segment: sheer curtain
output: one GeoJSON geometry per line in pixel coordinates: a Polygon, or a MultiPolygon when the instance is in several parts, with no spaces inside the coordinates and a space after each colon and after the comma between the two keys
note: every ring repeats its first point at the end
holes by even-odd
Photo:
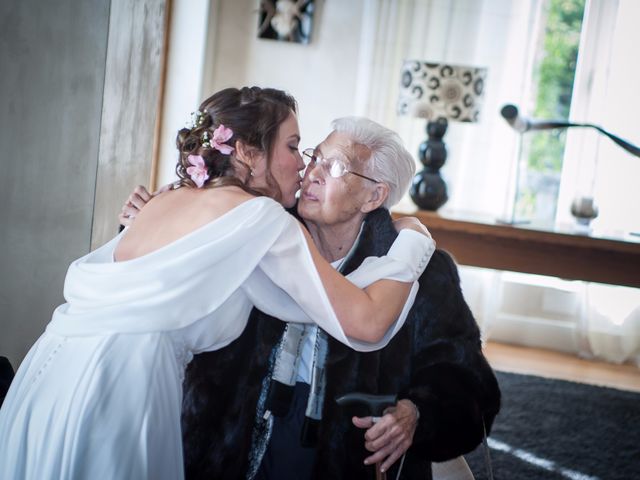
{"type": "MultiPolygon", "coordinates": [[[[358,76],[357,114],[367,116],[399,132],[409,149],[417,154],[418,146],[426,137],[424,120],[397,116],[395,111],[402,61],[409,58],[488,67],[489,71],[481,121],[477,124],[451,124],[445,138],[449,155],[442,172],[448,186],[450,200],[443,209],[501,217],[508,216],[512,206],[518,138],[499,115],[500,107],[507,103],[522,104],[531,85],[533,61],[541,18],[542,0],[368,0],[364,5],[358,76]]],[[[562,281],[558,279],[461,267],[465,295],[483,328],[485,338],[576,353],[583,356],[594,356],[616,362],[640,361],[640,295],[637,289],[562,281]]],[[[621,15],[630,15],[635,7],[627,1],[595,0],[587,3],[592,14],[586,19],[588,40],[582,43],[591,46],[592,65],[601,65],[607,54],[624,48],[633,32],[617,33],[609,44],[593,31],[606,32],[613,22],[620,27],[621,15]]],[[[602,92],[598,85],[612,85],[609,71],[588,74],[584,67],[576,81],[578,113],[588,105],[595,111],[593,98],[602,92]]],[[[575,153],[576,145],[569,143],[566,160],[558,211],[568,210],[567,198],[576,193],[575,173],[596,162],[575,153]],[[575,162],[576,157],[582,158],[582,164],[575,162]]],[[[579,120],[601,123],[599,119],[574,117],[579,120]]],[[[559,220],[567,220],[565,213],[559,213],[559,220]]],[[[629,163],[619,165],[622,171],[629,163]]],[[[413,205],[407,198],[404,204],[413,205]]]]}
{"type": "Polygon", "coordinates": [[[358,114],[367,116],[398,131],[411,151],[417,152],[418,146],[426,137],[424,120],[396,116],[396,106],[402,61],[408,58],[487,67],[489,71],[481,120],[478,124],[463,124],[451,122],[445,138],[448,150],[448,158],[442,173],[448,185],[450,199],[445,208],[503,216],[507,213],[510,189],[514,174],[513,167],[517,146],[517,137],[498,114],[503,103],[519,103],[530,79],[532,39],[536,24],[530,20],[539,16],[539,0],[510,1],[442,0],[370,0],[365,2],[358,81],[360,86],[356,105],[358,114]]]}

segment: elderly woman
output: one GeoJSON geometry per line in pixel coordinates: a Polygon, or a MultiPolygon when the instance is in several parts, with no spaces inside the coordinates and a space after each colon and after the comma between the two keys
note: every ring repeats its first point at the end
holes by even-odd
{"type": "MultiPolygon", "coordinates": [[[[446,253],[437,249],[420,280],[420,289],[404,326],[383,350],[361,354],[338,343],[317,327],[292,324],[286,325],[255,309],[242,336],[222,350],[196,356],[186,372],[182,423],[187,478],[239,478],[280,479],[294,478],[369,479],[373,477],[371,464],[378,462],[395,477],[401,455],[407,454],[402,468],[403,478],[430,478],[431,462],[450,459],[474,449],[489,430],[499,407],[499,389],[494,375],[482,354],[479,330],[461,292],[456,266],[446,253]],[[374,425],[370,417],[354,417],[335,403],[334,398],[352,391],[371,393],[397,393],[400,400],[374,425]]],[[[333,123],[334,130],[317,148],[303,151],[307,165],[297,208],[321,254],[344,274],[350,272],[370,256],[384,255],[396,236],[388,209],[404,195],[414,173],[415,163],[395,133],[365,118],[342,118],[333,123]]],[[[141,206],[149,195],[143,190],[132,196],[132,203],[141,206]]],[[[132,205],[124,208],[124,218],[136,213],[132,205]]]]}

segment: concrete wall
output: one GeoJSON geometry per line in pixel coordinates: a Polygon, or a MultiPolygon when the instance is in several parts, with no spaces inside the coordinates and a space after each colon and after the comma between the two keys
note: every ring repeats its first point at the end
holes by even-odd
{"type": "Polygon", "coordinates": [[[0,355],[8,356],[15,368],[49,321],[54,307],[62,302],[62,285],[69,261],[89,251],[98,153],[110,0],[57,0],[53,3],[34,0],[3,0],[0,4],[0,141],[0,294],[0,355]]]}
{"type": "Polygon", "coordinates": [[[110,238],[118,231],[117,215],[126,196],[136,184],[149,182],[161,81],[167,0],[57,0],[53,3],[30,0],[4,0],[0,4],[0,128],[0,226],[0,355],[7,356],[16,368],[50,319],[53,309],[63,301],[63,281],[69,263],[110,238]]]}

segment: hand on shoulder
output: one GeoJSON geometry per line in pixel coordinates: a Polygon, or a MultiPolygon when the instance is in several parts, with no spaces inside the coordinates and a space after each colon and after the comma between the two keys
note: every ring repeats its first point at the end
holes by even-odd
{"type": "Polygon", "coordinates": [[[154,197],[173,188],[173,183],[170,183],[163,186],[151,194],[144,185],[137,185],[125,202],[118,217],[120,224],[124,226],[131,226],[135,218],[146,204],[154,197]]]}
{"type": "Polygon", "coordinates": [[[399,232],[404,229],[413,230],[426,236],[429,238],[433,239],[430,233],[426,227],[422,224],[418,218],[410,216],[405,216],[407,217],[402,217],[393,221],[394,227],[398,233],[399,232]]]}

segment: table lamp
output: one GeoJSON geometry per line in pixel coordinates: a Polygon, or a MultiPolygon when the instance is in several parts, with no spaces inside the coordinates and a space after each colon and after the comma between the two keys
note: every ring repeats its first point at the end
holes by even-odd
{"type": "Polygon", "coordinates": [[[410,195],[416,205],[421,209],[435,211],[448,200],[447,187],[439,171],[446,161],[447,151],[443,138],[448,126],[448,121],[468,122],[473,123],[478,122],[487,69],[475,67],[413,60],[406,60],[402,66],[401,83],[397,110],[399,115],[407,115],[427,119],[426,130],[428,137],[419,147],[419,159],[425,168],[414,177],[410,190],[410,195]]]}

